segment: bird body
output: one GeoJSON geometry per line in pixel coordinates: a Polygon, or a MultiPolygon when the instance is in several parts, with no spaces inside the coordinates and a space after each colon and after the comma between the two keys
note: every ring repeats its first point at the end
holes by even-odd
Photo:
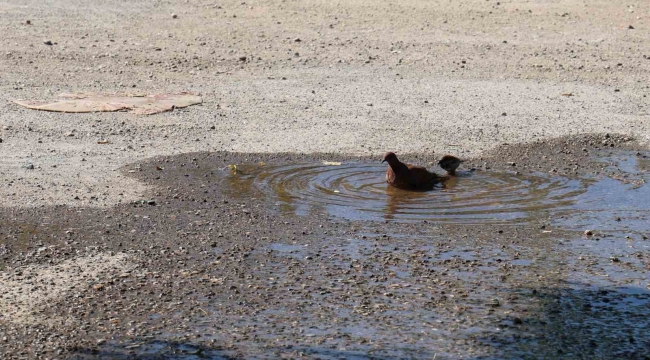
{"type": "Polygon", "coordinates": [[[449,175],[454,176],[456,170],[460,165],[463,161],[463,160],[451,155],[444,155],[438,163],[439,166],[446,171],[449,175]]]}
{"type": "Polygon", "coordinates": [[[410,164],[406,164],[401,162],[394,153],[390,152],[384,156],[383,162],[387,162],[389,166],[386,171],[386,182],[390,185],[398,188],[412,190],[420,190],[431,189],[436,183],[440,182],[440,178],[435,173],[429,172],[426,168],[410,164]]]}

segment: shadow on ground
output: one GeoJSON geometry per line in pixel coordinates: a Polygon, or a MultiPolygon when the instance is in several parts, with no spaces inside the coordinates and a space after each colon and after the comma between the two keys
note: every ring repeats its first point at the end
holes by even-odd
{"type": "Polygon", "coordinates": [[[71,357],[75,359],[173,359],[179,360],[202,359],[227,359],[250,358],[239,352],[248,348],[256,348],[257,358],[367,359],[443,359],[464,358],[489,359],[650,359],[650,291],[634,286],[611,288],[585,288],[580,284],[571,284],[582,289],[525,289],[531,299],[536,298],[543,304],[541,311],[522,318],[504,316],[492,331],[485,329],[478,342],[486,348],[486,355],[472,356],[457,356],[437,352],[435,348],[421,348],[416,345],[400,344],[373,345],[352,343],[344,349],[330,348],[326,343],[319,347],[296,344],[270,348],[262,348],[252,340],[243,341],[227,350],[215,344],[207,345],[159,340],[132,340],[121,343],[109,342],[91,349],[78,349],[71,357]]]}
{"type": "Polygon", "coordinates": [[[502,319],[503,332],[493,333],[481,340],[494,347],[503,358],[538,359],[650,359],[650,291],[636,286],[608,287],[593,288],[585,284],[570,284],[571,288],[530,290],[531,297],[536,297],[542,300],[541,312],[522,318],[506,318],[502,319]]]}

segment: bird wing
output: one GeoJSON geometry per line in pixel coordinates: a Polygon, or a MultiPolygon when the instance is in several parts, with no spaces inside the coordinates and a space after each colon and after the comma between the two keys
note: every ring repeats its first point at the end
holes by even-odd
{"type": "Polygon", "coordinates": [[[429,185],[438,181],[438,176],[434,173],[430,172],[424,167],[407,164],[407,168],[408,168],[416,187],[421,187],[429,185]]]}

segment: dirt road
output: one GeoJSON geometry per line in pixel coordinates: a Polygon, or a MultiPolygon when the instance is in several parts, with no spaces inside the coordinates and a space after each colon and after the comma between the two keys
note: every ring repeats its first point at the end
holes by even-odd
{"type": "MultiPolygon", "coordinates": [[[[368,1],[198,1],[0,0],[0,184],[0,354],[12,359],[161,358],[481,358],[642,358],[650,352],[648,218],[643,211],[648,169],[650,66],[650,3],[639,1],[368,1]],[[449,152],[470,160],[463,169],[476,168],[472,181],[522,192],[532,203],[504,210],[480,203],[451,222],[412,221],[402,202],[381,204],[369,218],[341,201],[335,192],[309,194],[334,202],[323,208],[301,207],[294,191],[313,190],[309,182],[271,187],[272,181],[252,176],[242,164],[273,167],[326,161],[373,165],[388,149],[425,165],[449,152]],[[125,92],[164,93],[183,91],[202,95],[203,104],[148,117],[125,113],[65,114],[28,110],[11,102],[17,99],[53,99],[63,92],[125,92]],[[621,192],[627,202],[598,196],[621,192]]],[[[475,195],[461,176],[448,198],[475,195]]],[[[371,180],[357,189],[370,188],[385,203],[383,188],[371,180]]]]}

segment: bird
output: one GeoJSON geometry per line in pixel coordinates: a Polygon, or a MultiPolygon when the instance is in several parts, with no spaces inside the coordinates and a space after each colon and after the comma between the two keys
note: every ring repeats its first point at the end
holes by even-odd
{"type": "Polygon", "coordinates": [[[465,160],[462,160],[454,156],[450,155],[444,155],[438,163],[439,166],[446,171],[449,175],[454,176],[456,175],[456,170],[459,166],[465,160]]]}
{"type": "Polygon", "coordinates": [[[430,172],[425,167],[402,163],[393,152],[387,152],[384,156],[382,163],[386,162],[388,163],[388,167],[386,171],[386,181],[388,184],[397,188],[409,190],[422,190],[431,189],[437,183],[441,181],[440,177],[434,173],[430,172]]]}

